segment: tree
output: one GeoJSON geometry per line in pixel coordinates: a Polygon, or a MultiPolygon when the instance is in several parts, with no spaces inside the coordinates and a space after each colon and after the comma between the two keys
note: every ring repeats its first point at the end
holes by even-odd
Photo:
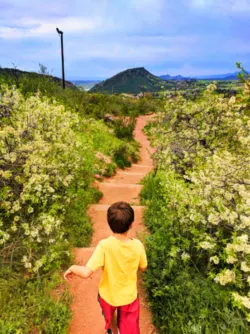
{"type": "Polygon", "coordinates": [[[48,75],[51,73],[48,72],[48,68],[44,65],[40,63],[39,64],[39,73],[44,75],[48,75]]]}

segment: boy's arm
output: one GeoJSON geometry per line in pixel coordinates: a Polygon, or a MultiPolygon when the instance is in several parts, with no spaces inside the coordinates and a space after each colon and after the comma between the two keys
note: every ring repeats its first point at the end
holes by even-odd
{"type": "Polygon", "coordinates": [[[143,244],[140,245],[142,246],[140,260],[139,265],[139,269],[144,272],[147,268],[148,264],[147,262],[147,258],[144,246],[143,245],[143,244]]]}
{"type": "Polygon", "coordinates": [[[72,265],[64,274],[65,281],[66,280],[71,280],[73,276],[73,274],[83,278],[87,278],[91,276],[93,272],[91,269],[86,266],[74,265],[72,265]]]}
{"type": "Polygon", "coordinates": [[[140,268],[141,271],[144,272],[147,270],[147,266],[143,268],[140,268]]]}
{"type": "Polygon", "coordinates": [[[93,272],[99,268],[104,266],[104,250],[101,244],[101,242],[100,241],[86,265],[86,266],[73,265],[64,273],[64,277],[67,281],[72,279],[74,274],[83,278],[87,278],[92,275],[93,272]]]}

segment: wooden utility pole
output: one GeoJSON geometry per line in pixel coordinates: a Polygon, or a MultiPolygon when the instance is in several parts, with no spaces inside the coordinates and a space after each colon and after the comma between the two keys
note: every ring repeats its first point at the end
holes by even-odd
{"type": "Polygon", "coordinates": [[[63,31],[60,31],[57,27],[56,30],[60,36],[61,42],[61,52],[62,68],[62,88],[65,89],[65,79],[64,64],[64,55],[63,40],[63,31]]]}

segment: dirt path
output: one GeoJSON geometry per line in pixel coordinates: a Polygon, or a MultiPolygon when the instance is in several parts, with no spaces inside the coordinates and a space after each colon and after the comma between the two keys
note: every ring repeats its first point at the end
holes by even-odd
{"type": "MultiPolygon", "coordinates": [[[[135,139],[141,143],[141,159],[139,164],[134,164],[129,168],[125,170],[118,170],[115,176],[106,179],[98,185],[103,194],[103,196],[99,204],[91,205],[89,210],[89,214],[92,218],[94,231],[91,247],[87,248],[78,248],[74,250],[75,256],[75,263],[81,264],[85,264],[93,252],[94,248],[100,240],[108,237],[111,233],[106,220],[106,213],[109,206],[114,202],[122,200],[131,203],[135,211],[135,220],[133,229],[131,235],[136,238],[137,233],[143,233],[145,230],[142,220],[144,207],[139,205],[139,193],[142,186],[137,184],[152,168],[152,161],[150,157],[152,150],[147,139],[142,130],[150,116],[139,116],[136,125],[134,132],[135,139]]],[[[71,292],[73,296],[72,310],[73,312],[73,319],[70,328],[70,334],[100,334],[104,333],[104,321],[101,312],[100,307],[97,302],[98,283],[100,279],[101,269],[94,273],[90,279],[85,279],[75,278],[71,283],[71,292]]],[[[141,308],[140,317],[140,324],[141,334],[152,334],[156,332],[151,322],[151,316],[145,301],[144,295],[139,283],[139,295],[141,308]]]]}

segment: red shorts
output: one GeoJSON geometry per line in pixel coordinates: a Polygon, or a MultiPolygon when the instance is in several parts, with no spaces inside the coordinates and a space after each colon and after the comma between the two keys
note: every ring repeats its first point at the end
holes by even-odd
{"type": "Polygon", "coordinates": [[[105,323],[105,328],[107,331],[110,327],[111,322],[113,315],[117,308],[117,323],[119,330],[120,334],[138,334],[140,333],[139,324],[139,316],[140,306],[138,296],[135,301],[127,305],[120,306],[116,307],[109,304],[103,299],[102,299],[100,295],[98,295],[98,300],[102,309],[106,324],[105,323]]]}

